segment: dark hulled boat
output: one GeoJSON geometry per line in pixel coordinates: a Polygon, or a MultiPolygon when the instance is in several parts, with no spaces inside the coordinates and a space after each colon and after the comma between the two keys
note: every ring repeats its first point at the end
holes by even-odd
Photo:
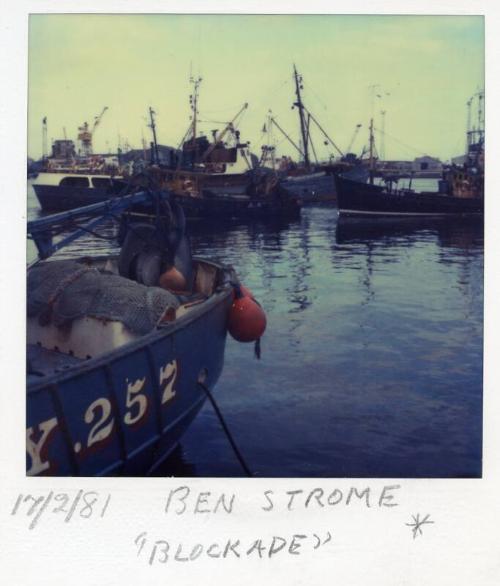
{"type": "Polygon", "coordinates": [[[282,183],[283,187],[298,197],[302,199],[304,205],[308,204],[332,202],[336,201],[337,197],[334,175],[341,173],[346,177],[359,182],[365,182],[368,178],[368,171],[367,167],[359,162],[350,164],[338,163],[334,165],[326,165],[317,167],[313,172],[288,176],[282,183]]]}
{"type": "Polygon", "coordinates": [[[339,214],[347,216],[418,216],[481,215],[484,211],[484,201],[482,192],[470,197],[459,197],[447,189],[441,192],[417,192],[407,189],[396,189],[386,186],[356,182],[341,176],[335,176],[339,214]]]}
{"type": "MultiPolygon", "coordinates": [[[[190,101],[193,114],[191,122],[177,160],[173,166],[160,165],[156,155],[150,165],[130,180],[131,186],[142,188],[154,187],[167,189],[174,194],[177,202],[181,204],[188,219],[201,219],[208,218],[217,220],[240,219],[294,218],[300,215],[301,199],[282,186],[276,173],[253,165],[257,162],[250,151],[248,143],[240,142],[240,134],[234,126],[235,122],[247,108],[248,104],[244,105],[236,115],[221,132],[214,131],[212,143],[203,135],[197,135],[197,112],[198,94],[200,79],[194,81],[194,91],[190,101]],[[228,134],[231,145],[223,141],[228,134]]],[[[151,127],[153,134],[152,153],[156,152],[156,129],[154,113],[150,108],[151,127]]]]}
{"type": "Polygon", "coordinates": [[[69,210],[84,206],[102,202],[122,194],[126,191],[127,183],[123,178],[108,175],[85,173],[49,173],[43,172],[38,174],[32,185],[36,196],[43,211],[57,212],[69,210]]]}
{"type": "Polygon", "coordinates": [[[410,188],[398,189],[398,178],[386,178],[385,185],[374,184],[374,149],[373,118],[370,123],[370,183],[359,183],[341,175],[335,176],[339,214],[346,216],[478,216],[484,215],[484,122],[479,114],[480,124],[478,129],[467,132],[467,152],[462,165],[452,165],[443,172],[438,191],[434,192],[423,191],[418,193],[410,188]]]}
{"type": "Polygon", "coordinates": [[[166,169],[157,165],[153,165],[131,180],[131,184],[142,188],[152,185],[168,188],[182,206],[187,219],[192,220],[207,218],[214,220],[241,219],[259,219],[263,220],[280,217],[291,219],[299,217],[303,199],[284,186],[275,174],[262,169],[254,169],[241,173],[211,173],[194,170],[176,170],[166,169]]]}
{"type": "Polygon", "coordinates": [[[231,219],[257,219],[264,220],[278,217],[292,219],[300,217],[301,203],[300,199],[283,188],[277,187],[269,196],[252,196],[245,194],[222,194],[204,190],[202,197],[182,196],[177,195],[177,200],[181,203],[187,218],[192,220],[207,218],[216,220],[231,219]]]}

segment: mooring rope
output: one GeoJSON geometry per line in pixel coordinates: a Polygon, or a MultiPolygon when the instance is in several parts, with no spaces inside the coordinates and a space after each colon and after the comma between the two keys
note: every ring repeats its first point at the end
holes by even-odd
{"type": "Polygon", "coordinates": [[[199,380],[198,382],[199,386],[203,389],[213,407],[215,412],[232,448],[235,454],[247,477],[251,477],[253,476],[237,446],[217,404],[211,392],[207,386],[199,380]]]}

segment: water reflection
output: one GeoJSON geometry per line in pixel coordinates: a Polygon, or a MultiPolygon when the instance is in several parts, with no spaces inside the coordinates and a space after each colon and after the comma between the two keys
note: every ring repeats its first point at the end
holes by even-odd
{"type": "MultiPolygon", "coordinates": [[[[263,359],[256,361],[251,347],[228,339],[224,370],[216,389],[216,398],[250,468],[259,476],[303,476],[468,477],[481,475],[482,421],[482,354],[483,228],[480,222],[338,220],[335,208],[305,208],[299,221],[246,224],[198,222],[189,226],[194,253],[233,265],[241,278],[265,307],[269,327],[262,341],[263,359]]],[[[206,404],[178,448],[158,473],[163,475],[236,476],[242,474],[215,416],[206,404]]],[[[94,240],[91,235],[71,253],[103,252],[110,242],[94,240]]],[[[106,235],[111,234],[112,226],[103,228],[106,235]]]]}
{"type": "Polygon", "coordinates": [[[373,243],[380,240],[386,245],[406,243],[411,244],[429,235],[437,235],[441,247],[451,246],[464,249],[474,246],[483,246],[483,223],[482,218],[468,217],[450,219],[444,218],[388,218],[364,219],[340,217],[337,222],[336,241],[339,244],[357,242],[364,242],[373,243]]]}

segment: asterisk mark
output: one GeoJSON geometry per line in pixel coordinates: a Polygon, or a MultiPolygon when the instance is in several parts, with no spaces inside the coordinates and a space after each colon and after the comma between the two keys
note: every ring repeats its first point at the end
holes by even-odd
{"type": "Polygon", "coordinates": [[[412,527],[413,539],[415,539],[418,534],[423,535],[422,526],[426,524],[433,524],[434,521],[429,520],[430,515],[428,514],[422,519],[420,519],[420,514],[412,515],[413,523],[406,523],[407,526],[412,527]]]}

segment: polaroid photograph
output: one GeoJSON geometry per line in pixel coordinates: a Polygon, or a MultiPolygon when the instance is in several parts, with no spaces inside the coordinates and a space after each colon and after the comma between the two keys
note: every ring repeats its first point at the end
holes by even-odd
{"type": "Polygon", "coordinates": [[[7,477],[2,496],[8,583],[173,584],[328,584],[497,584],[500,574],[494,529],[498,521],[497,399],[494,390],[498,273],[494,266],[499,206],[494,202],[497,144],[495,33],[499,12],[487,2],[404,5],[392,2],[335,6],[228,5],[137,3],[24,3],[9,12],[2,44],[6,86],[4,172],[10,185],[1,231],[4,250],[13,249],[5,267],[20,286],[2,285],[7,324],[17,334],[2,341],[2,360],[11,388],[2,405],[7,477]]]}

